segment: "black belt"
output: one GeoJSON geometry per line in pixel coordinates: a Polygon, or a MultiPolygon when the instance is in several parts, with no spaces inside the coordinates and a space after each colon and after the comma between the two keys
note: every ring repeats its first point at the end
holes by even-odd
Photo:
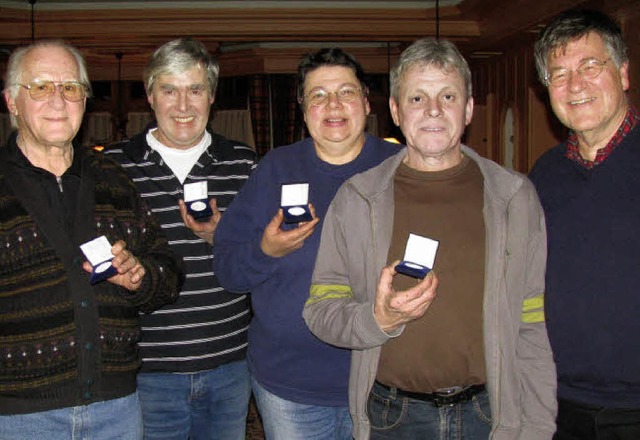
{"type": "Polygon", "coordinates": [[[452,405],[467,402],[471,400],[473,396],[485,390],[485,384],[454,387],[440,390],[430,393],[426,393],[406,391],[398,388],[388,386],[376,381],[376,384],[380,386],[389,392],[394,392],[398,396],[432,403],[436,407],[452,405]]]}

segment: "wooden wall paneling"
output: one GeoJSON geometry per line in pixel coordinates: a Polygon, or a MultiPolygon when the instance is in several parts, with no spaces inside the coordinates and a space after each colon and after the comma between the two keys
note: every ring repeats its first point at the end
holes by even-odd
{"type": "Polygon", "coordinates": [[[473,149],[482,156],[487,157],[487,138],[488,124],[487,105],[475,104],[475,100],[474,102],[473,118],[466,130],[465,139],[465,144],[473,149]]]}
{"type": "MultiPolygon", "coordinates": [[[[519,81],[522,76],[521,71],[519,52],[511,50],[506,58],[507,64],[506,69],[508,85],[508,95],[506,108],[511,110],[512,123],[510,128],[511,132],[511,136],[509,140],[513,145],[513,150],[511,164],[511,169],[520,170],[520,161],[522,156],[521,151],[523,148],[522,138],[520,131],[523,125],[521,120],[523,112],[521,108],[521,103],[519,91],[519,81]]],[[[505,159],[505,165],[508,165],[505,159]]],[[[506,148],[505,144],[502,149],[506,148]]]]}
{"type": "Polygon", "coordinates": [[[493,122],[495,135],[493,148],[494,152],[492,159],[502,165],[504,161],[503,144],[504,132],[503,123],[509,103],[508,88],[509,90],[508,75],[508,63],[505,56],[501,56],[496,60],[497,64],[495,74],[495,78],[496,86],[493,93],[496,105],[495,111],[496,117],[493,122]]]}
{"type": "Polygon", "coordinates": [[[547,116],[545,107],[531,105],[528,88],[533,81],[537,81],[533,67],[533,56],[531,44],[522,44],[518,46],[509,48],[503,54],[492,57],[485,61],[479,70],[473,73],[480,76],[481,92],[487,104],[487,139],[486,156],[501,164],[505,164],[505,119],[510,108],[513,119],[513,141],[514,145],[513,162],[514,169],[527,173],[537,153],[537,145],[533,145],[531,137],[531,121],[545,120],[547,116]],[[531,115],[531,111],[542,111],[543,115],[531,115]]]}
{"type": "Polygon", "coordinates": [[[514,164],[515,169],[521,172],[527,172],[529,167],[528,164],[528,158],[529,144],[527,136],[528,107],[527,104],[527,86],[531,80],[529,58],[530,60],[530,46],[526,45],[514,52],[514,62],[516,69],[513,81],[513,86],[515,90],[515,99],[517,112],[516,117],[516,131],[515,136],[516,154],[514,164]]]}
{"type": "MultiPolygon", "coordinates": [[[[435,35],[435,15],[433,10],[427,8],[415,9],[373,7],[367,8],[284,8],[274,9],[254,7],[232,8],[155,8],[152,14],[146,9],[97,9],[87,8],[63,10],[35,10],[35,17],[37,38],[63,38],[83,46],[132,48],[155,47],[164,39],[186,36],[191,36],[207,41],[330,41],[335,38],[344,41],[411,41],[426,35],[435,35]]],[[[23,44],[29,42],[31,33],[30,12],[26,9],[2,8],[2,23],[10,22],[12,26],[0,26],[0,41],[23,44]]],[[[440,22],[441,33],[451,38],[463,40],[480,36],[478,24],[473,20],[460,20],[452,18],[440,22]]],[[[450,16],[455,13],[454,9],[444,7],[441,15],[450,16]]]]}
{"type": "MultiPolygon", "coordinates": [[[[321,8],[222,8],[209,1],[202,7],[188,9],[176,7],[148,10],[125,7],[108,9],[85,6],[63,11],[48,8],[47,2],[38,2],[35,9],[35,38],[62,38],[79,48],[85,55],[91,81],[116,81],[118,77],[116,53],[123,53],[121,77],[127,90],[140,82],[144,66],[153,50],[170,39],[180,36],[192,36],[204,42],[219,58],[222,78],[237,78],[246,75],[289,74],[295,72],[300,56],[325,41],[340,45],[357,57],[368,74],[386,74],[401,50],[418,37],[435,34],[435,11],[427,8],[407,9],[380,6],[376,3],[366,9],[353,7],[321,8]],[[242,43],[247,47],[229,49],[230,45],[242,43]],[[388,42],[394,44],[391,55],[387,52],[388,42]],[[366,46],[364,42],[379,44],[366,46]]],[[[458,45],[468,58],[472,67],[477,113],[467,135],[487,157],[501,163],[504,155],[501,148],[504,112],[509,105],[514,109],[516,146],[514,167],[526,172],[541,152],[559,137],[557,124],[536,84],[531,51],[534,28],[562,10],[572,6],[588,6],[598,8],[618,17],[622,23],[630,51],[630,100],[638,105],[640,99],[640,14],[635,1],[627,0],[539,0],[533,4],[525,0],[514,0],[508,4],[500,0],[465,0],[459,6],[441,8],[440,33],[458,45]],[[473,57],[485,49],[489,55],[481,60],[473,57]]],[[[29,7],[0,7],[0,50],[0,68],[5,71],[8,51],[14,46],[29,43],[32,38],[29,7]]],[[[133,98],[129,92],[118,101],[125,111],[145,111],[148,107],[143,97],[133,98]]],[[[382,108],[386,97],[376,94],[370,97],[378,115],[379,129],[385,132],[382,108]]],[[[108,101],[92,102],[92,111],[122,111],[112,99],[108,101]]],[[[386,132],[393,129],[388,119],[386,132]]]]}
{"type": "Polygon", "coordinates": [[[474,104],[474,114],[471,122],[467,129],[465,142],[476,151],[483,156],[490,158],[495,158],[495,151],[493,139],[495,114],[494,116],[495,98],[494,80],[495,72],[495,65],[485,57],[469,59],[472,73],[474,104]]]}
{"type": "Polygon", "coordinates": [[[497,123],[496,112],[497,106],[495,93],[488,93],[486,102],[487,128],[487,156],[489,159],[496,160],[496,155],[497,133],[496,129],[497,123]]]}
{"type": "Polygon", "coordinates": [[[566,131],[554,115],[549,103],[547,90],[537,77],[532,44],[525,48],[527,78],[523,83],[525,95],[523,103],[526,109],[525,130],[523,134],[526,140],[526,160],[521,171],[528,173],[540,155],[566,137],[566,131]]]}
{"type": "Polygon", "coordinates": [[[557,119],[551,110],[546,93],[546,89],[541,86],[532,86],[528,88],[528,111],[529,117],[527,123],[527,136],[530,146],[527,159],[528,163],[527,173],[542,154],[552,147],[563,141],[566,137],[567,131],[557,119]]]}

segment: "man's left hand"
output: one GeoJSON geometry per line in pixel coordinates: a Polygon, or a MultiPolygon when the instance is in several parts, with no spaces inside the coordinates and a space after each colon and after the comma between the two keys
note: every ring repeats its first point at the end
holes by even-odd
{"type": "MultiPolygon", "coordinates": [[[[114,257],[110,264],[117,270],[118,274],[107,279],[107,281],[131,291],[135,291],[139,288],[146,273],[144,268],[137,258],[131,252],[126,249],[126,242],[119,240],[112,246],[111,251],[114,257]]],[[[83,269],[90,273],[93,269],[89,261],[83,262],[83,269]]]]}

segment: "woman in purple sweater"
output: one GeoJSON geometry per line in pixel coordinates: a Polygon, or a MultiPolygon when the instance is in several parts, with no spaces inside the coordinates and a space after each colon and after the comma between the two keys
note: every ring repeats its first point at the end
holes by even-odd
{"type": "Polygon", "coordinates": [[[224,289],[236,292],[251,292],[254,315],[249,332],[248,362],[252,376],[252,385],[267,437],[271,439],[351,439],[351,422],[348,410],[349,351],[324,344],[312,335],[302,319],[302,310],[308,294],[320,236],[322,219],[339,186],[350,177],[378,164],[398,151],[399,147],[365,134],[366,117],[370,110],[362,69],[353,57],[339,49],[324,49],[303,58],[298,69],[298,99],[311,137],[291,145],[275,149],[264,157],[249,180],[227,210],[217,228],[214,239],[214,268],[224,289]],[[309,200],[314,218],[308,222],[285,224],[281,208],[281,184],[309,183],[309,200]]]}

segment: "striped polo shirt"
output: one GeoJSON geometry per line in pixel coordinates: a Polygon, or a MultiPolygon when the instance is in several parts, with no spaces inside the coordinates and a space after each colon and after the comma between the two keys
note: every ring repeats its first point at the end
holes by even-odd
{"type": "MultiPolygon", "coordinates": [[[[145,131],[132,138],[108,147],[105,153],[120,164],[135,183],[139,191],[160,224],[173,250],[184,259],[186,279],[177,302],[165,306],[151,314],[141,315],[142,339],[139,344],[143,360],[142,372],[176,372],[185,373],[209,370],[226,363],[244,358],[247,344],[247,332],[250,319],[250,304],[247,295],[229,293],[221,287],[213,271],[211,246],[184,225],[178,207],[178,200],[183,198],[183,185],[163,160],[159,153],[148,146],[145,131]]],[[[217,200],[218,209],[223,213],[256,165],[256,156],[251,148],[241,143],[229,140],[215,133],[211,133],[212,141],[188,174],[183,184],[207,180],[209,197],[217,200]]]]}

